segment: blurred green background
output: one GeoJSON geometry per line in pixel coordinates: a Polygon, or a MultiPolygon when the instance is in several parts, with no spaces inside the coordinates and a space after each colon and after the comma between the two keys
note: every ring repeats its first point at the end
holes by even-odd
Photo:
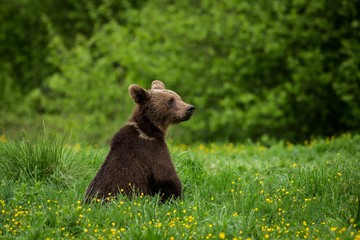
{"type": "Polygon", "coordinates": [[[128,118],[134,105],[127,91],[128,86],[134,82],[150,89],[151,80],[162,79],[168,88],[177,91],[185,101],[196,106],[196,113],[191,120],[171,129],[171,136],[182,142],[244,141],[248,139],[266,141],[284,139],[296,142],[313,137],[334,135],[349,131],[359,133],[360,122],[360,0],[329,1],[325,0],[243,0],[239,1],[185,0],[76,0],[0,0],[0,135],[10,136],[20,131],[38,131],[44,127],[56,132],[70,132],[82,141],[104,144],[128,118]]]}

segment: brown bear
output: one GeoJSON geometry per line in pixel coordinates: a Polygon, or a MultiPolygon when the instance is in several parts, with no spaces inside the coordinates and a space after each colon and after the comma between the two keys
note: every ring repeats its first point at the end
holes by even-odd
{"type": "Polygon", "coordinates": [[[192,115],[195,107],[182,101],[179,95],[172,91],[165,89],[165,85],[160,80],[154,80],[152,84],[151,90],[146,90],[135,84],[129,86],[129,92],[131,97],[136,104],[136,106],[131,117],[125,126],[120,129],[112,138],[110,150],[104,162],[86,190],[85,199],[87,203],[93,199],[106,199],[121,193],[130,197],[134,194],[154,195],[159,194],[162,202],[173,197],[180,197],[182,193],[182,186],[172,162],[170,154],[165,141],[166,132],[169,125],[188,120],[192,115]]]}

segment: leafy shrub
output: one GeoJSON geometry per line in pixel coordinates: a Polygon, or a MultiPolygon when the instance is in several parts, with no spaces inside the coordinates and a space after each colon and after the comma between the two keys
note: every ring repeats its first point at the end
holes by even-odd
{"type": "Polygon", "coordinates": [[[198,139],[223,139],[236,140],[248,138],[257,138],[265,134],[275,137],[296,140],[307,138],[311,135],[329,135],[345,130],[356,130],[356,124],[351,124],[344,119],[359,119],[357,112],[360,106],[353,100],[360,90],[358,73],[359,58],[350,52],[356,52],[359,45],[357,34],[353,30],[359,27],[356,18],[358,14],[354,9],[358,2],[348,1],[336,4],[330,4],[325,1],[318,2],[304,1],[274,1],[270,3],[266,1],[246,2],[203,2],[197,5],[186,1],[160,7],[161,14],[153,14],[154,6],[148,3],[135,19],[138,26],[134,32],[127,55],[133,57],[129,67],[133,81],[145,75],[147,80],[161,76],[171,85],[197,105],[197,124],[189,124],[191,135],[198,139]],[[353,70],[351,75],[344,72],[344,68],[353,70]]]}
{"type": "Polygon", "coordinates": [[[125,1],[118,4],[110,1],[104,3],[92,2],[85,4],[88,15],[80,12],[81,6],[76,4],[71,6],[77,31],[70,31],[68,19],[62,19],[58,13],[46,12],[44,19],[47,24],[48,43],[45,69],[54,69],[43,80],[26,98],[31,108],[41,114],[54,128],[71,129],[80,134],[85,132],[85,138],[96,141],[102,141],[128,117],[132,104],[126,92],[127,86],[132,82],[148,87],[153,79],[165,80],[168,88],[175,89],[184,99],[197,107],[193,120],[175,128],[174,133],[187,142],[195,140],[204,141],[223,140],[242,141],[248,138],[258,139],[264,136],[268,138],[283,138],[296,141],[319,135],[331,135],[347,131],[358,131],[360,120],[360,105],[356,96],[360,95],[360,83],[359,32],[359,1],[346,0],[341,2],[280,0],[269,2],[264,0],[215,2],[209,1],[177,1],[149,0],[127,5],[125,1]]]}

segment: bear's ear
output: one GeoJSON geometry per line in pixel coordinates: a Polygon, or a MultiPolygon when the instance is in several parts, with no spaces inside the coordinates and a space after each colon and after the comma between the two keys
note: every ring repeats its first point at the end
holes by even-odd
{"type": "Polygon", "coordinates": [[[154,80],[152,83],[151,89],[165,89],[165,87],[164,83],[159,80],[154,80]]]}
{"type": "Polygon", "coordinates": [[[129,92],[131,97],[134,101],[135,102],[139,104],[145,104],[148,99],[150,99],[150,93],[146,90],[141,87],[141,86],[134,84],[133,84],[129,86],[129,92]]]}

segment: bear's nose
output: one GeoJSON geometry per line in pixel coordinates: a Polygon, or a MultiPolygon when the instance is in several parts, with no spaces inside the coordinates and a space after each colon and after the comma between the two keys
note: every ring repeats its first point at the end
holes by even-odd
{"type": "Polygon", "coordinates": [[[191,105],[187,107],[186,111],[190,113],[192,113],[195,109],[195,107],[191,105]]]}

